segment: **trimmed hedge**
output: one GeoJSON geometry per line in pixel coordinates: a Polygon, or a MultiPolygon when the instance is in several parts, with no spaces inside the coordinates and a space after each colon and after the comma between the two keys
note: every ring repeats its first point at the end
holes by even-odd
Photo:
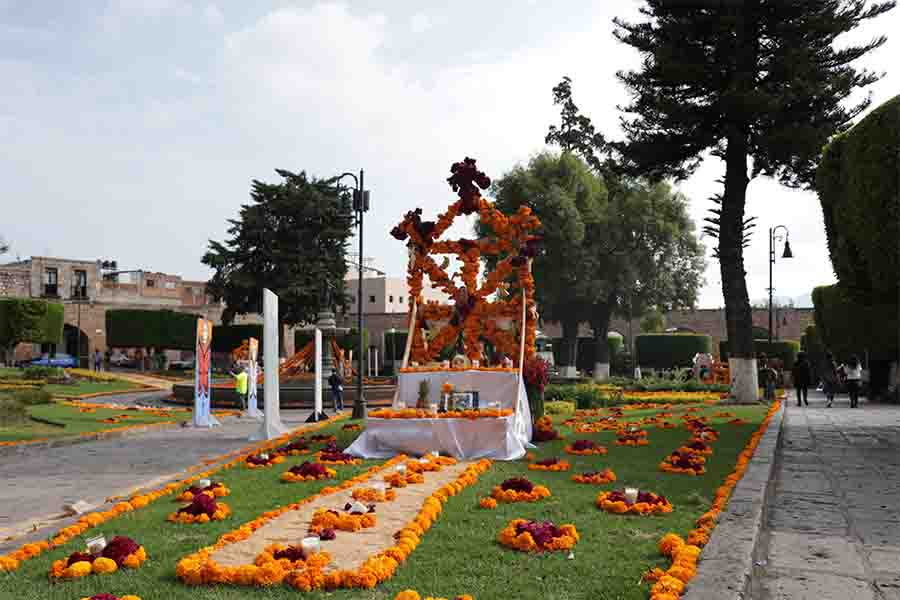
{"type": "Polygon", "coordinates": [[[213,352],[229,353],[239,347],[246,340],[253,337],[259,340],[259,350],[258,357],[262,360],[264,344],[263,335],[263,326],[260,324],[243,324],[239,325],[216,326],[213,331],[212,348],[213,352]]]}
{"type": "Polygon", "coordinates": [[[880,304],[867,306],[854,300],[849,293],[839,285],[816,287],[812,295],[815,308],[816,331],[820,334],[824,346],[834,354],[836,359],[842,362],[855,354],[861,358],[867,350],[870,360],[883,361],[897,360],[900,349],[898,334],[900,330],[900,321],[897,304],[880,304]]]}
{"type": "Polygon", "coordinates": [[[699,353],[712,353],[712,339],[709,335],[673,333],[675,334],[641,334],[636,337],[636,351],[638,364],[642,367],[661,369],[692,366],[694,356],[699,353]]]}
{"type": "MultiPolygon", "coordinates": [[[[594,338],[579,338],[578,343],[576,367],[582,372],[593,371],[595,366],[596,346],[594,338]]],[[[568,364],[567,347],[562,337],[552,339],[554,359],[557,366],[564,366],[568,364]]],[[[616,336],[606,338],[609,351],[610,362],[612,363],[617,355],[623,350],[623,339],[616,336]]]]}
{"type": "MultiPolygon", "coordinates": [[[[770,343],[766,340],[754,339],[754,355],[758,357],[760,354],[765,354],[767,358],[775,358],[781,360],[786,370],[791,370],[796,361],[797,355],[801,348],[800,342],[791,340],[774,341],[770,343]]],[[[729,351],[728,340],[721,340],[719,346],[720,357],[723,362],[727,362],[729,357],[729,351]]]]}
{"type": "Polygon", "coordinates": [[[19,298],[1,298],[0,303],[0,344],[8,344],[12,342],[28,342],[40,344],[61,344],[64,326],[64,308],[62,304],[39,299],[19,298]]]}
{"type": "Polygon", "coordinates": [[[900,278],[900,179],[897,174],[900,170],[900,96],[896,96],[872,111],[850,130],[833,138],[825,148],[816,173],[816,187],[822,208],[831,261],[839,282],[859,297],[873,304],[878,301],[897,303],[897,282],[900,278]]]}
{"type": "MultiPolygon", "coordinates": [[[[180,350],[194,350],[196,345],[196,332],[198,315],[177,312],[166,310],[119,309],[106,312],[106,330],[107,344],[111,347],[123,347],[154,348],[180,350]]],[[[218,328],[213,329],[213,343],[215,343],[218,328]]]]}

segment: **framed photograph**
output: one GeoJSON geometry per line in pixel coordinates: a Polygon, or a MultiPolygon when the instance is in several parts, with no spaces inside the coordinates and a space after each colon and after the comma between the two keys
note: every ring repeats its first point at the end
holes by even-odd
{"type": "Polygon", "coordinates": [[[458,411],[467,410],[477,410],[479,407],[479,396],[477,391],[464,391],[451,394],[450,401],[450,405],[449,409],[458,411]]]}

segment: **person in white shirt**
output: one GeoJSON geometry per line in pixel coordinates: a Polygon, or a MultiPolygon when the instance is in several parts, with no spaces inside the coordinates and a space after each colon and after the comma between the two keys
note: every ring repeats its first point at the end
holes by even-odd
{"type": "Polygon", "coordinates": [[[858,402],[860,387],[862,376],[862,367],[858,357],[854,355],[851,358],[846,368],[846,376],[848,393],[850,397],[850,405],[852,409],[858,407],[858,402]]]}

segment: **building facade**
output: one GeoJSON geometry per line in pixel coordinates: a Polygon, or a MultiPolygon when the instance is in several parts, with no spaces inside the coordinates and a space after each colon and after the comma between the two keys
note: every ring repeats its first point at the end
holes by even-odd
{"type": "MultiPolygon", "coordinates": [[[[101,262],[38,256],[0,266],[0,297],[40,298],[63,303],[65,320],[63,342],[56,350],[73,355],[90,356],[96,349],[105,352],[108,348],[105,331],[106,311],[125,308],[154,309],[166,309],[203,315],[217,323],[221,323],[222,306],[210,300],[205,291],[206,282],[186,280],[177,275],[142,270],[124,271],[113,273],[103,269],[101,262]]],[[[24,361],[40,356],[42,347],[32,344],[20,344],[16,351],[16,361],[24,361]]],[[[256,322],[260,319],[248,318],[241,322],[256,322]]]]}

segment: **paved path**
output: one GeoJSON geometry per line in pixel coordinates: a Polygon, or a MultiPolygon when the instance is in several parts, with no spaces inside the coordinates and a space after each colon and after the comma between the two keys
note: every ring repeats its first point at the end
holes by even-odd
{"type": "MultiPolygon", "coordinates": [[[[59,518],[63,504],[81,500],[93,505],[102,504],[107,497],[124,495],[140,487],[158,486],[206,460],[249,446],[248,435],[259,427],[258,421],[233,417],[223,419],[223,426],[209,430],[182,428],[152,430],[122,437],[67,446],[35,448],[24,446],[15,454],[3,456],[0,462],[0,546],[0,554],[17,547],[26,540],[18,536],[34,527],[59,529],[70,521],[59,518]],[[3,539],[15,535],[15,540],[3,539]]],[[[291,427],[299,427],[310,412],[285,410],[281,412],[283,421],[291,427]]],[[[106,398],[102,400],[124,402],[138,400],[143,403],[159,393],[106,398]]],[[[47,530],[33,536],[28,537],[46,537],[47,530]]]]}
{"type": "Polygon", "coordinates": [[[810,407],[798,408],[794,397],[789,398],[783,433],[783,443],[778,453],[774,489],[767,504],[767,519],[755,571],[751,597],[755,600],[900,600],[900,431],[900,406],[861,404],[859,409],[850,409],[846,397],[838,399],[833,408],[825,408],[824,395],[810,393],[810,407]]]}

